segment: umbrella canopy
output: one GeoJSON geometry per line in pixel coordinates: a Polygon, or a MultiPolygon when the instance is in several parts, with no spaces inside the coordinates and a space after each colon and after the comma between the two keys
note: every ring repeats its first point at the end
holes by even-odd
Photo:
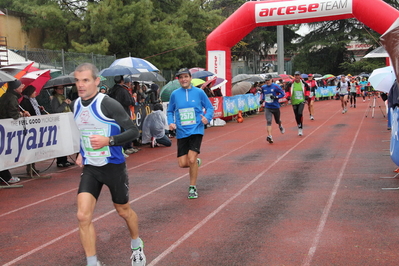
{"type": "Polygon", "coordinates": [[[49,80],[43,87],[45,89],[50,89],[54,87],[61,86],[70,86],[75,85],[75,80],[74,76],[68,75],[66,76],[60,76],[49,80]]]}
{"type": "Polygon", "coordinates": [[[206,68],[195,67],[194,68],[190,68],[189,70],[191,74],[192,74],[199,71],[204,71],[205,69],[206,68]]]}
{"type": "Polygon", "coordinates": [[[199,71],[192,73],[192,76],[193,78],[204,79],[211,76],[214,76],[215,74],[209,71],[203,70],[201,71],[199,71]]]}
{"type": "Polygon", "coordinates": [[[364,56],[363,58],[382,58],[389,57],[389,56],[387,52],[383,46],[381,46],[373,50],[364,56]]]}
{"type": "Polygon", "coordinates": [[[319,78],[323,76],[322,75],[317,73],[315,74],[313,74],[314,79],[315,78],[319,78]]]}
{"type": "Polygon", "coordinates": [[[170,98],[171,93],[175,90],[181,87],[181,86],[178,80],[176,79],[169,82],[164,86],[162,88],[160,91],[160,97],[163,102],[168,102],[170,98]]]}
{"type": "Polygon", "coordinates": [[[44,85],[51,79],[50,70],[38,70],[40,71],[36,71],[30,72],[26,74],[20,79],[21,81],[26,87],[30,85],[34,86],[36,89],[36,93],[38,96],[40,92],[44,85]]]}
{"type": "Polygon", "coordinates": [[[7,82],[11,81],[16,80],[16,78],[9,74],[0,70],[0,82],[7,82]]]}
{"type": "Polygon", "coordinates": [[[233,76],[232,83],[237,83],[243,81],[244,81],[251,78],[251,76],[247,74],[238,74],[240,75],[236,75],[234,78],[233,76]]]}
{"type": "Polygon", "coordinates": [[[151,63],[144,59],[132,57],[125,57],[127,58],[123,58],[115,60],[110,66],[111,67],[116,66],[120,66],[131,67],[136,69],[140,72],[152,72],[154,71],[158,73],[159,69],[151,63]]]}
{"type": "Polygon", "coordinates": [[[250,89],[252,86],[253,85],[249,82],[245,81],[241,82],[237,82],[239,83],[233,85],[232,90],[232,95],[246,94],[250,89]]]}
{"type": "Polygon", "coordinates": [[[104,69],[99,72],[99,75],[104,76],[112,76],[129,75],[138,74],[142,73],[137,69],[132,67],[118,65],[114,65],[104,69]]]}
{"type": "Polygon", "coordinates": [[[205,80],[193,78],[191,82],[192,85],[197,87],[197,86],[201,85],[205,83],[205,80]]]}
{"type": "Polygon", "coordinates": [[[308,75],[303,73],[302,75],[301,73],[301,78],[305,79],[308,78],[308,75]]]}
{"type": "Polygon", "coordinates": [[[265,79],[259,76],[255,75],[250,75],[252,76],[248,79],[244,81],[246,81],[254,83],[257,82],[261,82],[265,80],[265,79]]]}
{"type": "Polygon", "coordinates": [[[331,74],[327,74],[322,77],[324,79],[328,79],[336,77],[335,76],[331,74]]]}
{"type": "Polygon", "coordinates": [[[154,72],[142,72],[141,74],[137,75],[133,75],[132,78],[134,80],[139,81],[143,81],[160,82],[164,82],[166,81],[164,77],[158,73],[154,72]]]}
{"type": "Polygon", "coordinates": [[[31,68],[34,63],[34,62],[30,61],[32,62],[27,62],[19,64],[8,65],[0,68],[0,70],[5,72],[13,76],[20,75],[17,77],[18,79],[28,72],[29,68],[31,68]],[[23,72],[20,74],[18,73],[23,72]]]}
{"type": "Polygon", "coordinates": [[[357,75],[361,77],[366,77],[367,78],[371,76],[367,73],[360,73],[362,74],[357,75]]]}
{"type": "Polygon", "coordinates": [[[215,89],[220,87],[226,83],[227,83],[227,80],[217,77],[215,77],[207,81],[203,84],[201,86],[202,89],[206,88],[209,84],[211,90],[215,89]]]}
{"type": "Polygon", "coordinates": [[[369,78],[369,81],[375,90],[385,92],[385,93],[389,93],[389,91],[394,83],[396,78],[395,75],[394,70],[392,66],[388,66],[388,67],[379,68],[374,70],[371,74],[369,78]]]}

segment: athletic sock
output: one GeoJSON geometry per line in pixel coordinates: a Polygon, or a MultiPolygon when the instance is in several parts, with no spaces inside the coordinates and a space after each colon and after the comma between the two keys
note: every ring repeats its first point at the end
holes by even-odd
{"type": "Polygon", "coordinates": [[[87,257],[87,265],[90,266],[97,266],[97,260],[98,262],[97,257],[97,255],[95,255],[93,256],[87,257]]]}
{"type": "Polygon", "coordinates": [[[136,239],[131,239],[131,247],[132,249],[136,249],[140,247],[141,243],[141,239],[139,237],[136,239]]]}

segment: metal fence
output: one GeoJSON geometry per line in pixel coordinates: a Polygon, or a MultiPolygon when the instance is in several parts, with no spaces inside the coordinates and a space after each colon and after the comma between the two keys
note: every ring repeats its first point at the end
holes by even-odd
{"type": "Polygon", "coordinates": [[[112,56],[102,55],[90,53],[91,54],[85,53],[66,52],[63,50],[50,50],[44,49],[30,48],[28,49],[25,45],[24,49],[13,48],[9,47],[9,49],[27,61],[33,61],[37,63],[39,69],[59,69],[62,71],[63,75],[67,75],[74,71],[74,70],[79,64],[87,62],[92,63],[100,70],[109,66],[116,58],[116,56],[112,56]]]}

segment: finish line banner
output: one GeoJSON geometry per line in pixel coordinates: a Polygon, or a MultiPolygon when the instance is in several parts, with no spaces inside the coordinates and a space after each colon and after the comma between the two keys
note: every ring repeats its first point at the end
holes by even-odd
{"type": "Polygon", "coordinates": [[[63,156],[67,156],[79,152],[80,142],[80,134],[73,117],[73,113],[63,113],[22,118],[16,120],[12,119],[0,119],[0,170],[8,169],[26,165],[32,163],[63,156]]]}

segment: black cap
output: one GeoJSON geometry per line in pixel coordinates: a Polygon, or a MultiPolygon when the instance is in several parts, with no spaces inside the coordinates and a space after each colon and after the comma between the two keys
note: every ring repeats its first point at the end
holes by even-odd
{"type": "Polygon", "coordinates": [[[273,79],[271,78],[273,77],[269,74],[268,73],[265,77],[265,81],[273,79]]]}
{"type": "Polygon", "coordinates": [[[183,68],[181,69],[176,73],[176,77],[177,77],[182,74],[189,74],[191,78],[191,73],[188,68],[183,68]]]}

